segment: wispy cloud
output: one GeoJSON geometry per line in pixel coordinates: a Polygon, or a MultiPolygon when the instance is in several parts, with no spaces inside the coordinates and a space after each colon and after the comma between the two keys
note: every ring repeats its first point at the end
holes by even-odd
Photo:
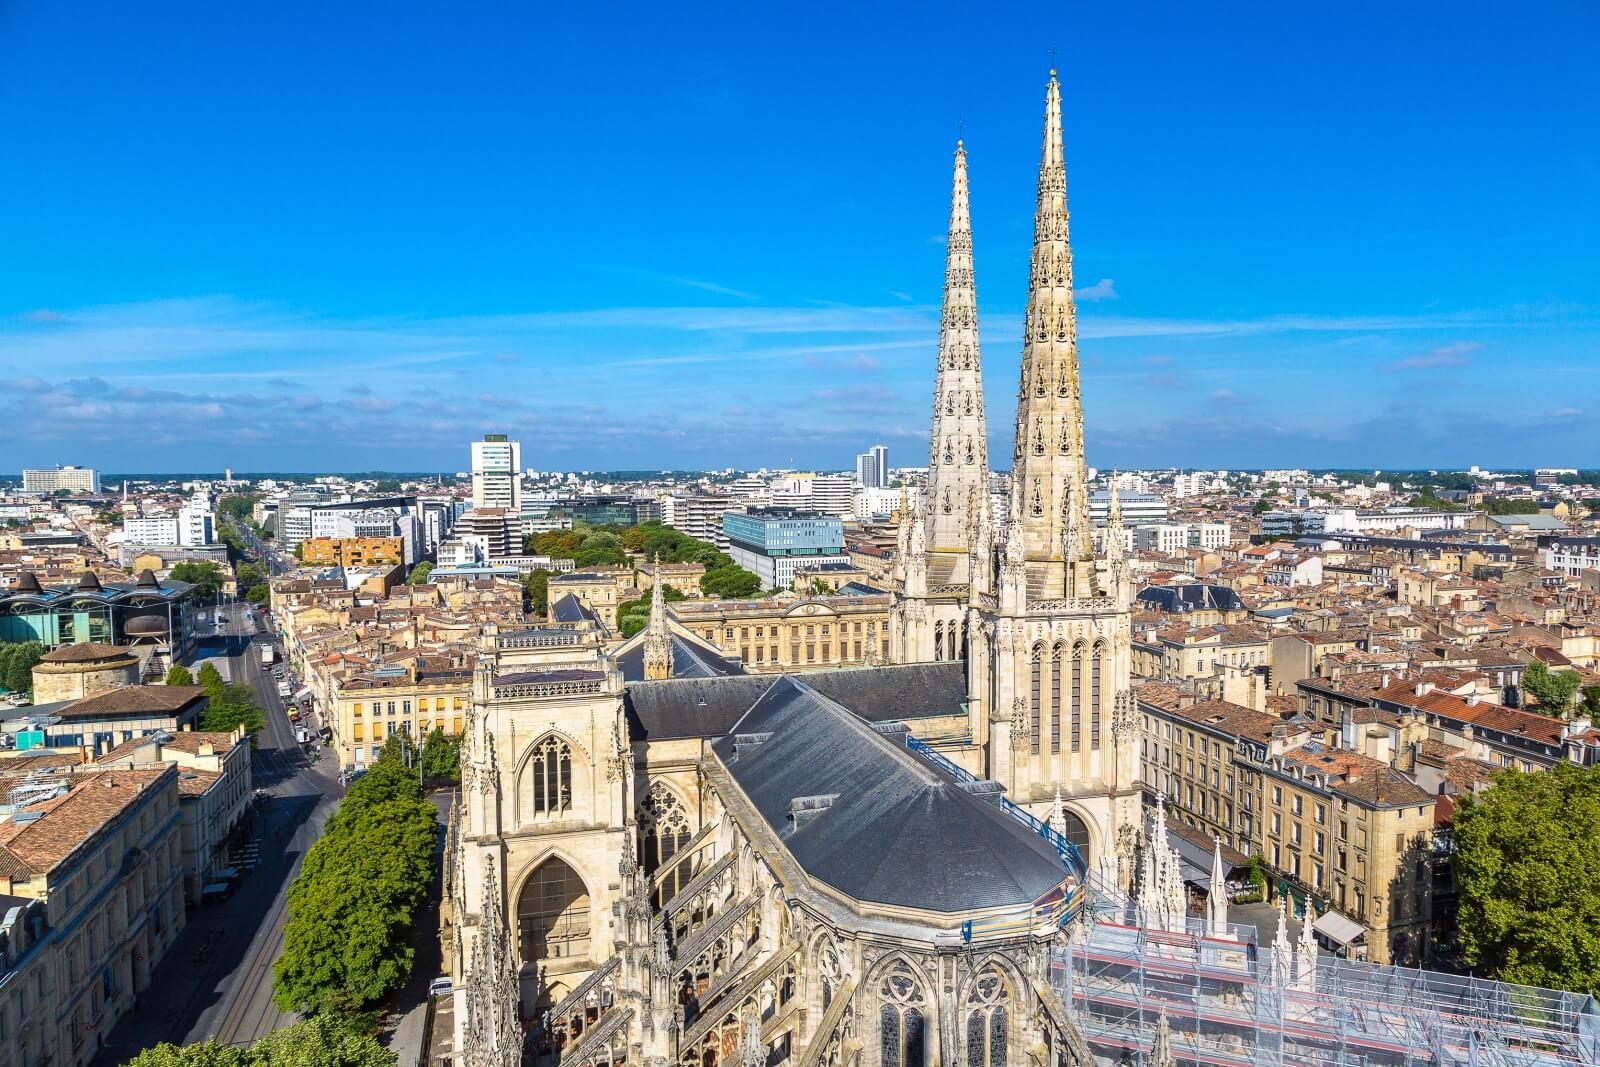
{"type": "Polygon", "coordinates": [[[728,296],[743,300],[754,301],[760,299],[757,295],[709,281],[683,277],[674,277],[669,279],[680,285],[720,295],[728,296]]]}
{"type": "Polygon", "coordinates": [[[1119,294],[1115,291],[1113,278],[1104,278],[1090,286],[1074,289],[1073,294],[1075,299],[1081,302],[1088,302],[1111,301],[1119,299],[1119,294]]]}
{"type": "Polygon", "coordinates": [[[1450,367],[1462,367],[1470,364],[1469,355],[1481,349],[1483,345],[1479,342],[1468,341],[1455,343],[1436,348],[1428,352],[1406,357],[1385,365],[1383,369],[1393,371],[1436,369],[1450,367]]]}

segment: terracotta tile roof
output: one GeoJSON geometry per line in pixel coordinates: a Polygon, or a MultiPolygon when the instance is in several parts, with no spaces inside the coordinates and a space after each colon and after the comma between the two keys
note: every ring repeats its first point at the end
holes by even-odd
{"type": "Polygon", "coordinates": [[[150,686],[140,685],[110,690],[72,703],[57,713],[66,719],[126,715],[174,715],[205,699],[205,692],[202,686],[150,686]]]}
{"type": "Polygon", "coordinates": [[[178,789],[180,796],[201,796],[215,786],[222,776],[219,772],[183,767],[178,770],[178,789]]]}
{"type": "Polygon", "coordinates": [[[1351,750],[1325,748],[1320,745],[1307,745],[1286,752],[1283,757],[1285,763],[1295,763],[1308,770],[1329,775],[1329,789],[1369,805],[1394,807],[1430,804],[1434,797],[1386,764],[1351,750]]]}
{"type": "Polygon", "coordinates": [[[0,874],[18,878],[29,878],[50,872],[124,810],[143,798],[169,776],[176,777],[171,767],[73,774],[67,781],[69,790],[65,795],[27,807],[24,811],[41,813],[39,818],[19,823],[13,818],[0,826],[0,874]]]}
{"type": "Polygon", "coordinates": [[[1238,737],[1245,737],[1264,743],[1270,740],[1273,728],[1283,722],[1278,716],[1224,701],[1217,700],[1196,703],[1185,707],[1171,709],[1175,715],[1201,725],[1238,737]]]}
{"type": "Polygon", "coordinates": [[[116,659],[128,656],[130,647],[92,642],[79,643],[62,645],[42,656],[39,662],[48,663],[82,663],[116,659]]]}
{"type": "Polygon", "coordinates": [[[1135,687],[1136,699],[1165,710],[1175,710],[1186,695],[1180,687],[1171,683],[1156,681],[1147,681],[1135,687]]]}

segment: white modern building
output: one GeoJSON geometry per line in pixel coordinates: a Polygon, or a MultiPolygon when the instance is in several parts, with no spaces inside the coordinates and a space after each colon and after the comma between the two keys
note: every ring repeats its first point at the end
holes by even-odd
{"type": "MultiPolygon", "coordinates": [[[[1161,496],[1150,493],[1132,493],[1124,492],[1119,495],[1124,526],[1133,526],[1165,522],[1168,517],[1167,505],[1161,496]]],[[[1103,525],[1107,522],[1110,494],[1109,489],[1091,491],[1089,502],[1090,521],[1095,525],[1103,525]]]]}
{"type": "Polygon", "coordinates": [[[197,494],[179,510],[177,521],[177,543],[190,548],[215,544],[215,518],[209,498],[203,494],[197,494]]]}
{"type": "Polygon", "coordinates": [[[472,465],[473,504],[475,508],[502,508],[512,514],[521,514],[522,488],[520,443],[502,434],[486,434],[483,439],[471,443],[472,465]]]}
{"type": "Polygon", "coordinates": [[[166,546],[179,545],[179,518],[169,514],[156,514],[148,516],[125,518],[123,524],[124,543],[166,546]]]}
{"type": "Polygon", "coordinates": [[[101,493],[101,482],[97,471],[91,468],[70,465],[40,469],[24,469],[22,492],[32,494],[51,494],[59,491],[101,493]]]}

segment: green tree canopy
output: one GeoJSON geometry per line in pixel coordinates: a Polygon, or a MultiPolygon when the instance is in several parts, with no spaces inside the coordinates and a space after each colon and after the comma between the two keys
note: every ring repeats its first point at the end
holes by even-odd
{"type": "Polygon", "coordinates": [[[426,584],[436,565],[429,561],[421,561],[414,566],[407,576],[406,582],[413,585],[426,584]]]}
{"type": "Polygon", "coordinates": [[[172,580],[189,583],[195,587],[196,595],[203,599],[214,598],[221,590],[225,577],[221,569],[216,563],[184,561],[177,564],[170,569],[169,576],[172,580]]]}
{"type": "Polygon", "coordinates": [[[0,680],[9,691],[31,693],[33,688],[32,671],[42,658],[44,650],[42,644],[36,641],[28,641],[18,644],[0,645],[5,654],[4,660],[0,664],[0,680]]]}
{"type": "MultiPolygon", "coordinates": [[[[650,595],[620,603],[617,608],[618,628],[624,638],[633,636],[648,625],[651,601],[650,595]]],[[[669,585],[664,587],[663,599],[668,602],[679,602],[687,598],[679,591],[669,585]]]]}
{"type": "Polygon", "coordinates": [[[701,583],[702,590],[706,596],[721,599],[742,599],[754,597],[760,592],[761,586],[758,578],[748,571],[731,563],[727,566],[706,571],[701,583]]]}
{"type": "Polygon", "coordinates": [[[1534,698],[1543,714],[1568,717],[1572,710],[1574,699],[1582,683],[1582,677],[1575,671],[1552,672],[1545,663],[1536,659],[1527,664],[1522,674],[1522,686],[1525,692],[1534,698]]]}
{"type": "Polygon", "coordinates": [[[1536,514],[1540,511],[1537,501],[1533,499],[1518,499],[1488,498],[1483,501],[1483,508],[1487,514],[1494,515],[1536,514]]]}
{"type": "Polygon", "coordinates": [[[551,572],[542,568],[537,568],[522,577],[522,583],[531,611],[544,616],[548,611],[548,584],[551,572]]]}
{"type": "Polygon", "coordinates": [[[338,1019],[323,1015],[311,1018],[273,1032],[245,1049],[225,1046],[212,1041],[184,1046],[163,1043],[139,1053],[125,1067],[396,1067],[398,1055],[382,1047],[362,1018],[338,1019]]]}
{"type": "Polygon", "coordinates": [[[275,965],[275,1000],[282,1008],[310,1014],[350,1012],[371,1005],[406,982],[411,970],[413,919],[431,878],[437,832],[434,806],[423,799],[415,775],[399,761],[403,743],[398,734],[390,739],[375,766],[351,785],[337,813],[329,819],[288,893],[289,912],[283,953],[275,965]]]}
{"type": "Polygon", "coordinates": [[[1488,791],[1465,798],[1456,816],[1456,867],[1459,890],[1459,927],[1466,961],[1503,981],[1600,994],[1600,767],[1581,768],[1562,762],[1547,772],[1502,771],[1488,791]]]}
{"type": "Polygon", "coordinates": [[[191,685],[195,684],[194,676],[187,666],[180,664],[174,664],[165,675],[165,685],[191,685]]]}
{"type": "Polygon", "coordinates": [[[422,756],[424,777],[430,781],[459,781],[459,755],[460,737],[447,737],[437,726],[428,735],[423,746],[422,756]]]}

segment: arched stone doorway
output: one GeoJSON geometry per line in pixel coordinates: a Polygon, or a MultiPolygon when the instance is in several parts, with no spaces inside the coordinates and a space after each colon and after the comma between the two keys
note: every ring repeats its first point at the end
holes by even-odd
{"type": "Polygon", "coordinates": [[[1061,808],[1062,825],[1056,827],[1069,842],[1076,846],[1086,866],[1091,870],[1094,861],[1091,852],[1091,835],[1087,824],[1070,809],[1061,808]]]}

